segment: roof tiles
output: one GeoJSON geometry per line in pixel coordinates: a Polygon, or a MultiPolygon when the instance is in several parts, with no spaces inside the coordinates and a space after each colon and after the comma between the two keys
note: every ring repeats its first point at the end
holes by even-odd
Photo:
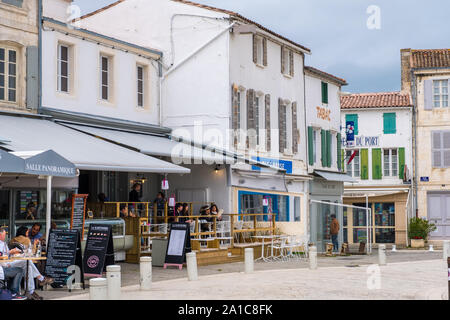
{"type": "Polygon", "coordinates": [[[341,109],[370,108],[380,108],[403,107],[409,107],[412,105],[409,94],[398,92],[387,92],[383,93],[367,93],[353,94],[341,96],[341,109]]]}

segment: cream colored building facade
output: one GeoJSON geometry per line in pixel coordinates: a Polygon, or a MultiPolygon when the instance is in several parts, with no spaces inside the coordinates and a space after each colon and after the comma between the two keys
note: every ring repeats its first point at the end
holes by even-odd
{"type": "Polygon", "coordinates": [[[28,0],[24,1],[14,0],[0,0],[0,111],[29,112],[34,112],[37,108],[37,100],[36,91],[38,87],[38,76],[37,72],[38,62],[38,0],[28,0]],[[27,82],[33,90],[27,92],[27,82]]]}
{"type": "Polygon", "coordinates": [[[430,241],[438,241],[450,238],[450,109],[448,101],[448,93],[450,82],[450,50],[446,49],[432,50],[419,50],[403,49],[401,53],[402,63],[402,90],[411,93],[415,110],[415,114],[413,118],[413,149],[415,187],[416,201],[416,216],[426,218],[437,225],[437,230],[430,235],[430,241]]]}

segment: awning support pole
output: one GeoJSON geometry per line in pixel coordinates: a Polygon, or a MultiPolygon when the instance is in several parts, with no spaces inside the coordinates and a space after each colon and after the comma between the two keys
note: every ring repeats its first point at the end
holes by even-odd
{"type": "Polygon", "coordinates": [[[47,176],[47,188],[46,217],[46,244],[48,247],[49,236],[51,225],[51,205],[52,185],[52,176],[47,176]]]}

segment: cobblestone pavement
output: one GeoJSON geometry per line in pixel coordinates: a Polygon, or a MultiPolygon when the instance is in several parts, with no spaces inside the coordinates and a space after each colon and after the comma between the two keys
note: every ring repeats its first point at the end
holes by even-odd
{"type": "MultiPolygon", "coordinates": [[[[376,250],[371,256],[323,257],[318,258],[319,270],[308,270],[308,261],[282,262],[255,262],[255,273],[250,275],[244,274],[244,262],[200,267],[198,272],[200,281],[192,282],[187,281],[187,270],[153,268],[153,280],[155,289],[148,293],[139,292],[139,266],[132,264],[122,264],[122,285],[126,298],[139,299],[169,299],[169,291],[171,299],[213,299],[218,296],[222,299],[441,299],[447,290],[447,269],[442,257],[442,252],[412,251],[407,250],[396,252],[387,252],[388,265],[380,267],[381,275],[381,289],[371,290],[367,289],[368,273],[368,266],[379,262],[376,250]]],[[[46,299],[88,299],[88,291],[76,290],[69,294],[67,290],[50,290],[37,292],[46,299]]]]}

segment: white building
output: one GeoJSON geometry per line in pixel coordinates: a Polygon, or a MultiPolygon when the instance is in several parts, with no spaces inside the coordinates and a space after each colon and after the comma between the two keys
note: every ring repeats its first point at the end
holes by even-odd
{"type": "Polygon", "coordinates": [[[307,137],[305,125],[304,88],[304,57],[310,50],[236,13],[186,1],[176,0],[128,0],[116,2],[112,5],[85,16],[80,21],[84,28],[132,42],[144,47],[154,47],[163,52],[162,104],[161,124],[174,129],[173,134],[186,137],[204,144],[210,144],[215,140],[218,147],[244,155],[249,161],[257,161],[286,169],[285,174],[276,170],[265,172],[249,164],[225,166],[226,172],[221,173],[227,186],[222,190],[211,191],[209,182],[212,178],[214,166],[211,167],[209,175],[200,174],[201,166],[189,166],[194,176],[199,177],[194,191],[188,179],[175,180],[175,189],[170,191],[180,194],[205,194],[201,198],[207,201],[215,201],[228,212],[245,213],[273,211],[278,213],[280,222],[293,222],[283,227],[290,233],[306,233],[308,208],[306,196],[309,178],[307,174],[307,137]],[[230,134],[240,130],[246,133],[234,140],[230,134]],[[269,206],[263,206],[263,198],[268,199],[269,206]],[[247,132],[250,136],[247,144],[247,132]]]}
{"type": "MultiPolygon", "coordinates": [[[[342,116],[344,161],[347,174],[355,179],[357,183],[346,183],[344,203],[351,205],[371,208],[372,236],[373,243],[389,243],[403,245],[407,244],[407,216],[412,204],[410,196],[412,164],[412,112],[410,95],[397,92],[373,93],[343,95],[341,99],[342,116]],[[354,127],[354,142],[347,141],[345,128],[351,123],[354,127]]],[[[345,240],[352,244],[367,241],[366,222],[366,210],[348,209],[345,213],[345,240]]]]}
{"type": "MultiPolygon", "coordinates": [[[[343,189],[343,182],[351,179],[342,173],[341,140],[341,125],[340,121],[341,113],[341,106],[340,99],[342,86],[348,85],[345,80],[312,67],[306,66],[305,71],[306,93],[306,121],[308,142],[308,171],[314,178],[309,184],[309,198],[313,201],[310,205],[310,226],[311,241],[317,245],[319,251],[326,251],[325,244],[331,242],[330,228],[332,219],[330,215],[334,214],[342,226],[343,222],[342,207],[331,204],[342,204],[343,189]]],[[[342,228],[337,240],[340,245],[343,241],[343,236],[342,228]]]]}

